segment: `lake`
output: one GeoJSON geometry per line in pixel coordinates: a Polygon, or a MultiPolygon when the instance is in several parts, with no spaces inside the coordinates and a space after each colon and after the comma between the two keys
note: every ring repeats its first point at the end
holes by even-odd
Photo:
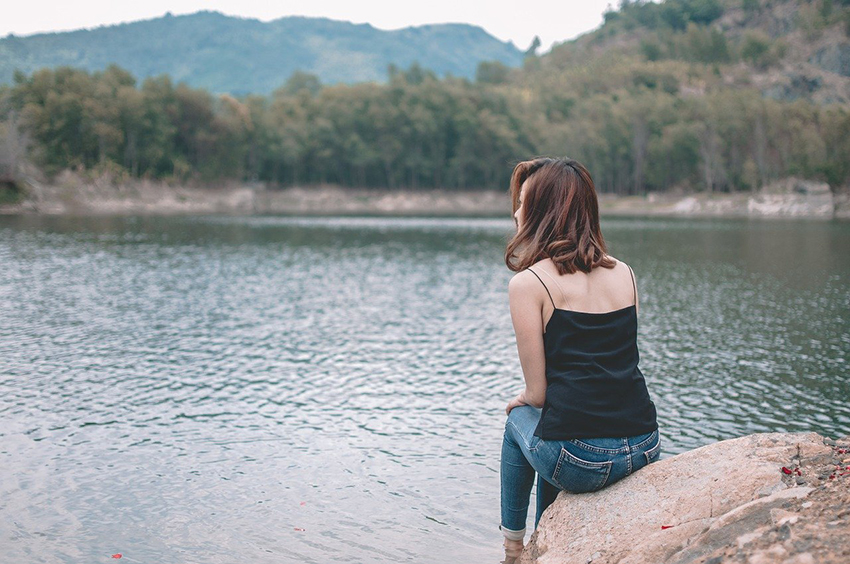
{"type": "MultiPolygon", "coordinates": [[[[522,380],[508,309],[504,246],[513,226],[509,218],[219,217],[0,217],[0,541],[6,562],[98,562],[120,552],[129,563],[384,563],[497,562],[502,558],[499,524],[499,462],[505,403],[521,390],[522,380]]],[[[639,336],[640,364],[658,411],[665,457],[719,440],[765,431],[813,431],[834,437],[850,434],[850,222],[611,218],[601,223],[611,254],[633,266],[640,294],[639,336]]]]}

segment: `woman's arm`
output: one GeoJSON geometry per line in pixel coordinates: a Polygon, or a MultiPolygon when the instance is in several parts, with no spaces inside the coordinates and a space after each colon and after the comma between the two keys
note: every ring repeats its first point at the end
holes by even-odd
{"type": "Polygon", "coordinates": [[[543,308],[544,300],[542,294],[545,290],[533,274],[522,272],[515,275],[509,283],[508,290],[511,316],[516,337],[519,357],[525,381],[525,390],[508,405],[508,411],[517,405],[527,404],[537,407],[543,407],[546,392],[545,355],[543,336],[543,308]]]}

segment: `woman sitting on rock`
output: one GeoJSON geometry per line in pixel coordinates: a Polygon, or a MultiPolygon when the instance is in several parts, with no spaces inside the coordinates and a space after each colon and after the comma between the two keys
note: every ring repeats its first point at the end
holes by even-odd
{"type": "Polygon", "coordinates": [[[578,494],[602,489],[658,459],[661,448],[655,409],[638,366],[639,356],[636,342],[638,297],[632,268],[608,254],[599,226],[598,199],[588,169],[572,159],[538,158],[517,164],[511,177],[511,195],[517,231],[506,247],[505,263],[515,274],[509,284],[509,303],[526,388],[509,402],[501,456],[501,526],[505,539],[506,562],[513,562],[522,550],[531,489],[537,472],[537,501],[535,529],[544,511],[561,490],[578,494]]]}

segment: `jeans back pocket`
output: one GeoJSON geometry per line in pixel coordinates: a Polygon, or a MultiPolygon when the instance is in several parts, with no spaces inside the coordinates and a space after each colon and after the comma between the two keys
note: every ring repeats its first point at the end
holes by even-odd
{"type": "Polygon", "coordinates": [[[563,446],[552,478],[553,483],[564,490],[573,493],[583,493],[595,491],[604,487],[610,475],[613,462],[609,460],[597,462],[583,459],[570,452],[563,446]]]}
{"type": "Polygon", "coordinates": [[[647,465],[658,460],[661,450],[661,441],[659,436],[659,438],[655,445],[643,452],[647,462],[647,465]]]}

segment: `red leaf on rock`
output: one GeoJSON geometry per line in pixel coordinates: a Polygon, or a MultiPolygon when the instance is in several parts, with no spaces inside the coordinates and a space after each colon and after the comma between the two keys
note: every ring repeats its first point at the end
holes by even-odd
{"type": "Polygon", "coordinates": [[[786,467],[783,466],[781,469],[784,474],[789,475],[793,472],[791,470],[786,467]]]}
{"type": "Polygon", "coordinates": [[[661,528],[663,530],[668,529],[674,526],[672,525],[662,525],[661,528]]]}

